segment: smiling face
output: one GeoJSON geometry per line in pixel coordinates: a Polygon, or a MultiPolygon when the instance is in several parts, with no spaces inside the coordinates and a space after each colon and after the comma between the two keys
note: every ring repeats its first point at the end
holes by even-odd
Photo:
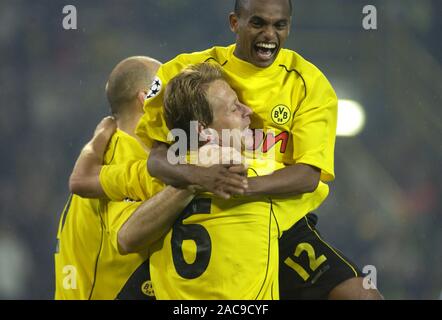
{"type": "Polygon", "coordinates": [[[230,22],[231,30],[237,34],[235,56],[256,66],[264,68],[270,66],[275,60],[280,50],[288,37],[291,23],[291,10],[289,0],[249,0],[244,3],[239,13],[230,13],[230,22]]]}

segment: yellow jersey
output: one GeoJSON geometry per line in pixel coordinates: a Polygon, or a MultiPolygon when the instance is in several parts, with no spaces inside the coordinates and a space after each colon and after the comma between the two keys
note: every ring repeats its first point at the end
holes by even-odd
{"type": "MultiPolygon", "coordinates": [[[[157,179],[150,176],[147,171],[147,160],[135,160],[119,165],[111,165],[103,166],[100,173],[100,182],[108,197],[114,201],[122,201],[127,198],[139,201],[147,200],[151,196],[161,191],[164,187],[164,183],[157,179]]],[[[279,226],[280,236],[306,214],[318,208],[327,196],[329,190],[326,184],[321,182],[315,192],[302,194],[289,197],[290,198],[273,196],[271,198],[275,217],[279,226]]],[[[251,172],[255,171],[260,176],[271,174],[273,171],[281,169],[286,166],[272,159],[246,158],[247,165],[250,167],[251,172]]]]}
{"type": "Polygon", "coordinates": [[[137,201],[144,201],[162,190],[165,186],[163,182],[149,175],[147,169],[147,159],[142,160],[132,160],[125,163],[117,165],[103,165],[100,174],[100,184],[108,198],[113,201],[123,201],[128,198],[137,201]]]}
{"type": "Polygon", "coordinates": [[[206,194],[194,199],[175,222],[173,228],[160,240],[151,247],[150,268],[153,286],[157,299],[209,300],[270,300],[279,299],[278,264],[278,225],[272,210],[271,200],[264,197],[253,199],[238,197],[227,200],[206,194]]]}
{"type": "MultiPolygon", "coordinates": [[[[194,200],[184,211],[164,238],[151,247],[150,267],[153,286],[157,299],[278,299],[278,253],[277,240],[289,220],[300,219],[298,211],[311,209],[305,207],[295,211],[292,203],[301,200],[301,205],[319,205],[315,200],[313,194],[309,193],[290,199],[282,199],[262,197],[247,198],[239,196],[229,200],[225,200],[206,194],[194,200]]],[[[141,200],[145,200],[146,189],[152,187],[146,168],[146,160],[142,160],[120,165],[104,166],[100,174],[100,180],[105,181],[107,193],[121,199],[129,195],[141,200]]],[[[285,165],[267,159],[263,160],[247,158],[249,176],[260,176],[269,174],[274,170],[281,169],[285,165]]],[[[161,188],[154,188],[157,193],[161,188]]]]}
{"type": "Polygon", "coordinates": [[[55,255],[55,299],[60,300],[83,300],[90,299],[95,278],[95,263],[101,248],[103,234],[103,230],[99,213],[100,201],[95,199],[84,199],[76,195],[71,195],[64,209],[60,219],[57,236],[57,243],[55,255]]]}
{"type": "Polygon", "coordinates": [[[308,164],[321,169],[321,181],[318,187],[313,193],[300,195],[289,199],[281,199],[285,204],[278,208],[286,210],[281,216],[284,220],[279,223],[285,231],[306,214],[315,209],[325,200],[329,191],[325,182],[334,180],[334,152],[337,118],[337,97],[331,85],[321,71],[294,51],[282,49],[273,64],[266,68],[259,68],[234,56],[235,44],[227,47],[216,47],[200,52],[180,55],[160,67],[144,108],[145,113],[138,124],[136,133],[147,145],[153,140],[169,143],[167,137],[169,130],[166,125],[163,112],[164,89],[169,81],[188,65],[204,62],[213,62],[221,65],[232,88],[237,92],[239,99],[253,109],[251,128],[256,130],[254,147],[261,158],[273,159],[282,164],[287,165],[298,163],[308,164]]]}
{"type": "MultiPolygon", "coordinates": [[[[157,299],[279,299],[278,268],[278,238],[280,229],[276,216],[278,210],[274,211],[274,202],[268,197],[235,197],[226,201],[209,194],[203,194],[188,205],[169,232],[159,241],[151,247],[150,268],[153,287],[157,299]]],[[[99,178],[106,187],[106,193],[120,199],[128,195],[144,201],[147,188],[157,192],[162,188],[160,183],[154,188],[146,169],[146,161],[141,160],[121,165],[103,166],[99,178]]],[[[248,176],[264,175],[269,173],[269,162],[250,158],[248,176]]]]}
{"type": "MultiPolygon", "coordinates": [[[[60,223],[57,238],[59,248],[55,256],[56,282],[56,299],[106,299],[152,297],[153,293],[149,277],[148,260],[148,251],[124,256],[119,253],[118,242],[118,232],[121,227],[142,202],[135,202],[131,199],[117,202],[101,200],[83,199],[77,196],[72,196],[64,211],[60,223]]],[[[148,154],[137,140],[121,130],[117,130],[110,142],[103,163],[119,165],[129,160],[146,160],[148,154]]]]}

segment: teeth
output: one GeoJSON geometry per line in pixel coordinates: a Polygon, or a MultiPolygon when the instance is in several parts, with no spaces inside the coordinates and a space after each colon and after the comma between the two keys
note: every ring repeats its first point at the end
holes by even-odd
{"type": "Polygon", "coordinates": [[[257,43],[256,46],[261,48],[270,49],[274,49],[276,48],[276,44],[272,43],[268,43],[260,42],[261,43],[257,43]]]}

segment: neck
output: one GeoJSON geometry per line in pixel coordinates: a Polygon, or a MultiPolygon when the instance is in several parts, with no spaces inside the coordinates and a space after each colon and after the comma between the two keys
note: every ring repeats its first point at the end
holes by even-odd
{"type": "Polygon", "coordinates": [[[150,150],[135,133],[135,130],[140,119],[143,114],[140,110],[135,112],[125,112],[115,115],[118,129],[122,130],[123,131],[136,139],[148,153],[150,150]]]}
{"type": "Polygon", "coordinates": [[[239,59],[243,61],[249,62],[247,61],[246,61],[240,53],[239,48],[238,50],[238,46],[236,43],[235,49],[233,53],[234,56],[239,59]]]}
{"type": "Polygon", "coordinates": [[[132,136],[136,137],[135,134],[135,130],[139,120],[143,114],[144,113],[138,112],[128,111],[130,112],[122,112],[116,115],[115,114],[118,129],[122,130],[123,131],[132,136]]]}

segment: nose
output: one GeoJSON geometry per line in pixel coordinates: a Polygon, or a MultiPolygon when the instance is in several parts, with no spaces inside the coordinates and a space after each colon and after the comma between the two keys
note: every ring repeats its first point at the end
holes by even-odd
{"type": "Polygon", "coordinates": [[[253,112],[251,108],[246,105],[242,104],[243,113],[243,117],[246,117],[250,116],[253,112]]]}
{"type": "Polygon", "coordinates": [[[271,24],[269,24],[265,26],[264,25],[263,34],[264,37],[266,42],[267,41],[274,40],[275,36],[275,31],[272,25],[271,24]]]}

